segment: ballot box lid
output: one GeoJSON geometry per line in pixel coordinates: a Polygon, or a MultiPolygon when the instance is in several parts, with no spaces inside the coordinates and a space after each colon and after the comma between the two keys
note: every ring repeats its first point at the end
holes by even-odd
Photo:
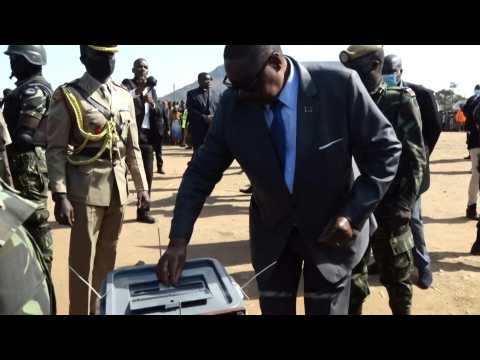
{"type": "Polygon", "coordinates": [[[160,284],[155,274],[155,265],[147,265],[121,268],[108,274],[102,289],[103,298],[100,302],[99,313],[106,315],[194,315],[241,313],[245,312],[243,292],[235,281],[227,273],[219,261],[212,258],[204,258],[187,261],[178,284],[174,287],[160,284]]]}

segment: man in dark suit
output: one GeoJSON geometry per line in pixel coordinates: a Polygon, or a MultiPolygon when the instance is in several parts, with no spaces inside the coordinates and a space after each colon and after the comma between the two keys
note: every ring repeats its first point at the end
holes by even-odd
{"type": "MultiPolygon", "coordinates": [[[[429,158],[440,136],[442,129],[441,124],[441,120],[434,94],[434,92],[422,86],[406,82],[402,80],[403,68],[401,59],[395,55],[387,55],[385,59],[383,70],[384,78],[388,86],[403,87],[410,88],[415,93],[420,110],[422,123],[422,132],[427,163],[420,191],[420,195],[424,193],[430,188],[430,179],[429,158]]],[[[424,235],[423,224],[421,213],[421,195],[419,197],[412,211],[411,227],[415,246],[413,251],[414,259],[414,263],[417,268],[419,273],[418,286],[423,289],[427,289],[432,285],[433,278],[430,266],[431,261],[427,249],[424,235]]]]}
{"type": "Polygon", "coordinates": [[[213,119],[217,106],[219,100],[218,95],[211,87],[212,77],[207,73],[200,73],[198,76],[199,87],[188,92],[186,105],[188,112],[188,117],[187,121],[189,125],[188,131],[190,135],[194,153],[194,156],[204,141],[213,119]]]}
{"type": "Polygon", "coordinates": [[[224,82],[230,87],[224,94],[205,142],[187,168],[177,196],[168,249],[160,260],[157,269],[159,280],[166,284],[177,284],[185,261],[187,245],[192,235],[194,224],[207,198],[233,160],[237,160],[252,184],[253,192],[250,207],[250,229],[252,264],[257,274],[266,269],[257,279],[262,314],[295,314],[297,289],[303,266],[306,314],[347,314],[352,270],[365,253],[370,235],[369,218],[387,190],[397,171],[401,150],[401,146],[391,125],[376,106],[356,73],[350,70],[313,64],[306,68],[283,54],[280,45],[229,45],[225,47],[224,57],[227,76],[224,82]],[[361,175],[354,180],[352,155],[356,161],[361,175]]]}
{"type": "Polygon", "coordinates": [[[468,194],[468,200],[466,213],[466,217],[472,220],[478,220],[477,215],[477,200],[479,192],[480,175],[479,172],[478,165],[480,153],[480,133],[473,117],[473,112],[480,96],[480,85],[476,85],[474,91],[474,95],[469,98],[465,104],[462,110],[466,118],[465,126],[467,133],[467,147],[469,151],[469,158],[472,164],[472,174],[470,180],[468,194]]]}
{"type": "MultiPolygon", "coordinates": [[[[133,97],[139,138],[139,142],[149,190],[149,196],[151,192],[153,177],[153,154],[156,153],[158,171],[163,174],[162,143],[163,139],[164,123],[167,120],[164,108],[159,101],[155,90],[156,80],[152,77],[148,77],[149,71],[149,65],[145,59],[140,58],[135,61],[133,67],[134,79],[124,79],[122,83],[130,92],[133,97]]],[[[137,221],[151,224],[155,223],[155,219],[150,215],[150,208],[137,208],[137,221]]]]}

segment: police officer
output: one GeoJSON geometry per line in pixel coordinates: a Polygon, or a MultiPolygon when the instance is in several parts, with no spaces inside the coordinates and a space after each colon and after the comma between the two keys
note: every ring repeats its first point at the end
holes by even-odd
{"type": "Polygon", "coordinates": [[[2,113],[0,113],[0,178],[8,184],[8,185],[13,186],[13,181],[10,170],[6,147],[12,143],[11,138],[9,134],[7,126],[3,117],[2,113]]]}
{"type": "Polygon", "coordinates": [[[37,205],[19,196],[17,192],[0,179],[0,229],[0,315],[55,315],[56,309],[55,296],[48,266],[37,244],[22,224],[26,220],[35,212],[37,205]]]}
{"type": "Polygon", "coordinates": [[[48,221],[49,213],[47,209],[48,181],[45,154],[45,145],[43,128],[52,94],[51,86],[42,75],[42,68],[47,62],[46,51],[42,45],[10,45],[5,53],[10,57],[10,61],[12,73],[11,77],[17,78],[16,88],[5,97],[3,113],[13,142],[7,148],[14,185],[23,197],[35,202],[39,207],[24,224],[41,249],[44,257],[50,268],[53,260],[52,237],[48,221]]]}
{"type": "Polygon", "coordinates": [[[55,207],[55,218],[61,224],[71,226],[69,261],[70,269],[69,287],[70,303],[69,314],[86,314],[95,312],[96,299],[81,279],[91,283],[98,293],[108,273],[114,269],[117,245],[122,227],[125,207],[128,199],[127,170],[131,173],[137,191],[138,205],[142,209],[149,206],[148,188],[139,146],[133,99],[127,90],[110,79],[115,67],[115,54],[119,49],[114,45],[80,45],[81,60],[87,71],[81,78],[62,86],[55,91],[47,123],[48,137],[47,156],[48,168],[55,207]]]}
{"type": "MultiPolygon", "coordinates": [[[[413,258],[412,254],[413,242],[411,230],[409,224],[413,208],[419,194],[426,162],[421,126],[421,120],[420,111],[413,91],[408,88],[392,87],[386,87],[382,75],[384,56],[383,45],[353,45],[340,54],[340,60],[345,66],[357,71],[376,104],[392,124],[403,149],[397,174],[389,190],[375,211],[375,216],[378,222],[378,228],[371,238],[371,246],[380,271],[380,280],[387,289],[390,301],[390,307],[394,315],[407,315],[411,313],[412,289],[410,278],[413,268],[413,258]]],[[[364,300],[369,295],[367,266],[370,250],[354,271],[350,307],[350,314],[361,314],[364,300]]]]}

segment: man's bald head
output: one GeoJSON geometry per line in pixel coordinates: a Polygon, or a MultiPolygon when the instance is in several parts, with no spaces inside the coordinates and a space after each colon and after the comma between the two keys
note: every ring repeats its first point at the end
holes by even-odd
{"type": "Polygon", "coordinates": [[[140,58],[135,60],[133,65],[134,67],[139,65],[139,64],[143,62],[147,64],[148,64],[147,60],[143,58],[140,58]]]}
{"type": "Polygon", "coordinates": [[[213,80],[212,76],[209,73],[203,72],[198,75],[198,81],[199,87],[203,89],[207,89],[210,88],[213,80]]]}
{"type": "Polygon", "coordinates": [[[243,100],[265,104],[273,102],[280,92],[284,85],[286,80],[285,76],[288,75],[288,62],[283,53],[280,45],[226,45],[224,52],[224,60],[226,75],[225,82],[230,84],[230,86],[239,90],[239,95],[243,100]]]}
{"type": "Polygon", "coordinates": [[[140,59],[135,60],[133,66],[132,72],[134,73],[135,79],[139,82],[143,84],[146,83],[147,78],[149,73],[149,66],[147,61],[143,58],[138,58],[140,59]]]}
{"type": "Polygon", "coordinates": [[[247,59],[260,61],[265,60],[274,52],[282,53],[281,45],[226,45],[224,52],[224,60],[242,60],[247,59]]]}

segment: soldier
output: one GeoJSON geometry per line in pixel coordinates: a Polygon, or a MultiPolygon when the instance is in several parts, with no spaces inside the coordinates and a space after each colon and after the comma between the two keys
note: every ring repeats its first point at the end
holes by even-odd
{"type": "Polygon", "coordinates": [[[127,166],[136,187],[139,207],[145,208],[149,206],[148,188],[139,146],[133,99],[126,89],[109,79],[115,68],[115,54],[118,50],[117,45],[80,45],[80,59],[86,69],[86,73],[81,78],[60,87],[55,91],[47,123],[48,135],[47,160],[52,192],[55,203],[55,218],[60,224],[72,226],[69,253],[70,276],[69,280],[70,314],[91,314],[95,312],[96,296],[90,296],[89,289],[80,278],[92,283],[94,289],[98,292],[108,272],[114,269],[117,245],[123,222],[124,210],[128,197],[127,166]]]}
{"type": "Polygon", "coordinates": [[[6,147],[12,143],[11,138],[9,134],[7,126],[3,117],[2,113],[0,113],[0,178],[4,181],[9,185],[13,187],[13,180],[11,176],[6,148],[6,147]]]}
{"type": "MultiPolygon", "coordinates": [[[[422,126],[422,133],[424,141],[426,158],[426,164],[420,194],[426,193],[430,186],[430,174],[429,159],[441,134],[441,121],[433,91],[417,84],[408,83],[402,79],[403,71],[402,61],[397,55],[387,55],[384,62],[383,72],[384,80],[387,86],[400,87],[408,87],[414,91],[420,109],[422,126]]],[[[418,280],[417,285],[422,289],[428,289],[432,284],[433,278],[430,265],[431,261],[427,248],[425,240],[421,210],[421,196],[419,196],[412,211],[412,217],[410,224],[412,231],[414,243],[413,253],[415,266],[418,270],[418,280]]]]}
{"type": "Polygon", "coordinates": [[[47,209],[48,181],[45,154],[45,144],[42,129],[44,124],[52,94],[51,86],[42,75],[42,66],[47,64],[46,51],[42,45],[10,45],[5,53],[10,57],[10,61],[12,73],[11,77],[17,77],[16,88],[5,97],[3,113],[13,142],[7,149],[14,186],[20,192],[21,196],[34,202],[39,206],[29,219],[27,219],[24,225],[40,247],[46,261],[51,270],[53,257],[52,238],[48,221],[49,213],[47,209]]]}
{"type": "Polygon", "coordinates": [[[55,296],[48,266],[37,244],[21,224],[35,212],[37,205],[19,196],[17,192],[0,179],[0,315],[54,315],[56,311],[55,296]]]}
{"type": "MultiPolygon", "coordinates": [[[[394,315],[407,315],[411,314],[412,286],[410,279],[413,268],[413,240],[409,223],[414,205],[418,197],[426,164],[426,159],[422,134],[420,111],[413,91],[408,88],[386,87],[382,77],[384,58],[383,45],[353,45],[340,54],[340,60],[347,67],[357,71],[376,104],[392,124],[403,149],[397,174],[389,190],[374,212],[378,222],[378,228],[371,238],[371,246],[379,268],[381,282],[388,290],[390,307],[394,315]]],[[[368,249],[365,257],[354,271],[349,314],[361,314],[364,300],[369,294],[367,265],[370,252],[368,249]]]]}

